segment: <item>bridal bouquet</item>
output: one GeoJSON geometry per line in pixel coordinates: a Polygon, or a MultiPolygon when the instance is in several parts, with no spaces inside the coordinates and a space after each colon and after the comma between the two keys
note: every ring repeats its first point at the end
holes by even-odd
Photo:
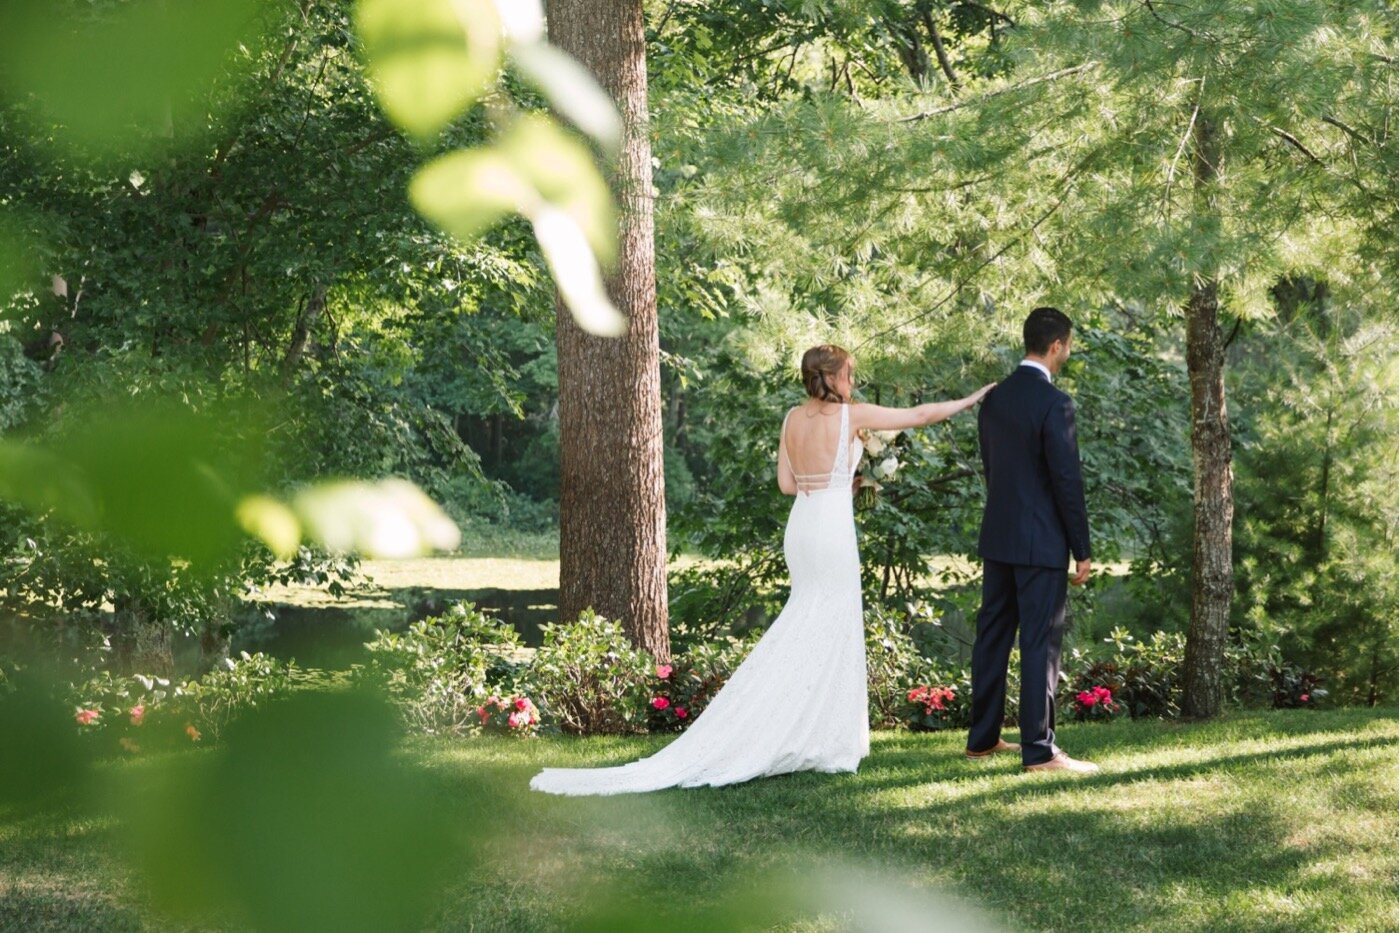
{"type": "Polygon", "coordinates": [[[882,488],[882,481],[893,480],[901,464],[894,447],[894,441],[903,432],[895,431],[862,431],[859,437],[865,452],[855,483],[856,507],[862,509],[872,509],[878,500],[879,492],[882,488]]]}

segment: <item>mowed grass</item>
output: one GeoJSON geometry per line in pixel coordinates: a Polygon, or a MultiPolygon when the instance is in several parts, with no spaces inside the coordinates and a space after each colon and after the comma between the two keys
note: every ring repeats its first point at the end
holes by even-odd
{"type": "MultiPolygon", "coordinates": [[[[432,926],[452,930],[568,930],[624,899],[663,928],[677,917],[704,918],[747,886],[777,892],[780,878],[835,865],[849,887],[809,886],[769,929],[837,930],[863,909],[852,889],[935,922],[945,894],[981,907],[1003,928],[1015,930],[1396,930],[1397,921],[1397,725],[1394,711],[1340,710],[1238,714],[1205,725],[1133,722],[1063,726],[1061,745],[1104,766],[1104,774],[1088,778],[1020,774],[1016,761],[965,762],[961,734],[878,733],[858,775],[786,775],[737,786],[608,798],[558,798],[530,793],[526,782],[538,767],[618,764],[663,746],[667,738],[411,739],[404,754],[432,775],[443,821],[475,829],[476,858],[464,860],[442,897],[432,926]]],[[[170,928],[145,908],[116,847],[124,831],[116,821],[97,817],[41,817],[0,813],[0,927],[60,930],[170,928]]],[[[108,767],[139,773],[140,760],[108,767]]]]}

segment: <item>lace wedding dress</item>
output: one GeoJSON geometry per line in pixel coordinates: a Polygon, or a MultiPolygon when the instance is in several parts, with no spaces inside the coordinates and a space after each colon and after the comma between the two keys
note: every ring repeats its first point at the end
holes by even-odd
{"type": "Polygon", "coordinates": [[[861,446],[850,437],[848,406],[842,404],[833,466],[828,473],[795,474],[799,488],[786,527],[784,548],[791,579],[791,595],[776,620],[700,716],[676,740],[652,756],[622,766],[591,769],[545,769],[530,781],[533,790],[565,795],[607,795],[650,791],[672,787],[720,786],[793,771],[854,772],[869,750],[865,654],[859,565],[851,488],[861,446]]]}

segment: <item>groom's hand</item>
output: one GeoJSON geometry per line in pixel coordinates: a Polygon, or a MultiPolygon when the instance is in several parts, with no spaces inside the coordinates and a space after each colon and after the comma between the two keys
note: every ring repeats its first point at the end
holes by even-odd
{"type": "Polygon", "coordinates": [[[1070,581],[1073,586],[1081,586],[1085,584],[1089,578],[1091,573],[1091,560],[1088,559],[1076,561],[1075,574],[1070,581]]]}

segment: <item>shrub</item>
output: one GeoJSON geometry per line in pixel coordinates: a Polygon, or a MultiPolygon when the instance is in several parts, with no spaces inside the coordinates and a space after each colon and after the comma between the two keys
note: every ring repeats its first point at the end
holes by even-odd
{"type": "Polygon", "coordinates": [[[555,720],[563,731],[578,734],[615,734],[641,731],[645,726],[648,679],[654,672],[651,656],[631,646],[620,625],[587,609],[574,623],[543,626],[544,645],[537,650],[530,672],[538,696],[542,699],[545,718],[555,720]]]}
{"type": "Polygon", "coordinates": [[[1109,647],[1105,656],[1097,659],[1078,651],[1072,652],[1068,667],[1075,672],[1068,679],[1069,704],[1073,709],[1080,693],[1091,693],[1096,686],[1108,689],[1117,703],[1133,718],[1154,717],[1175,717],[1179,715],[1180,688],[1178,673],[1184,660],[1185,640],[1182,634],[1158,631],[1146,642],[1139,641],[1122,627],[1113,630],[1105,642],[1109,647]]]}
{"type": "Polygon", "coordinates": [[[903,722],[913,731],[938,731],[950,728],[962,728],[968,725],[969,705],[963,698],[967,696],[948,686],[922,684],[912,688],[907,692],[903,712],[903,722]]]}
{"type": "Polygon", "coordinates": [[[743,638],[730,637],[695,643],[674,658],[671,665],[656,665],[650,684],[649,697],[646,709],[648,726],[652,732],[681,731],[701,713],[751,651],[762,633],[754,632],[743,638]]]}
{"type": "Polygon", "coordinates": [[[1313,673],[1296,666],[1287,664],[1270,671],[1273,687],[1272,706],[1277,709],[1286,708],[1317,708],[1319,701],[1328,696],[1328,691],[1321,687],[1321,679],[1313,673]]]}
{"type": "Polygon", "coordinates": [[[867,607],[865,619],[866,655],[869,713],[871,725],[875,727],[892,727],[905,719],[909,687],[932,681],[933,664],[920,654],[909,632],[908,619],[879,605],[867,607]]]}
{"type": "Polygon", "coordinates": [[[1124,710],[1123,705],[1115,701],[1111,689],[1098,685],[1077,693],[1071,703],[1071,710],[1076,721],[1107,721],[1118,717],[1124,710]]]}
{"type": "Polygon", "coordinates": [[[144,675],[116,676],[105,669],[71,690],[75,721],[84,733],[113,741],[124,751],[132,752],[194,741],[218,741],[229,722],[248,709],[316,679],[318,675],[299,670],[293,662],[283,662],[265,655],[242,653],[238,659],[227,659],[201,678],[173,685],[169,679],[144,675]]]}
{"type": "Polygon", "coordinates": [[[502,697],[492,695],[476,709],[480,728],[484,732],[522,736],[533,735],[537,730],[540,720],[539,711],[530,699],[522,696],[502,697]]]}
{"type": "Polygon", "coordinates": [[[514,629],[467,603],[457,603],[441,615],[420,620],[401,633],[377,631],[375,639],[366,645],[372,657],[366,675],[385,689],[412,729],[429,734],[462,734],[481,725],[478,711],[487,695],[517,692],[524,666],[514,658],[522,644],[514,629]]]}

